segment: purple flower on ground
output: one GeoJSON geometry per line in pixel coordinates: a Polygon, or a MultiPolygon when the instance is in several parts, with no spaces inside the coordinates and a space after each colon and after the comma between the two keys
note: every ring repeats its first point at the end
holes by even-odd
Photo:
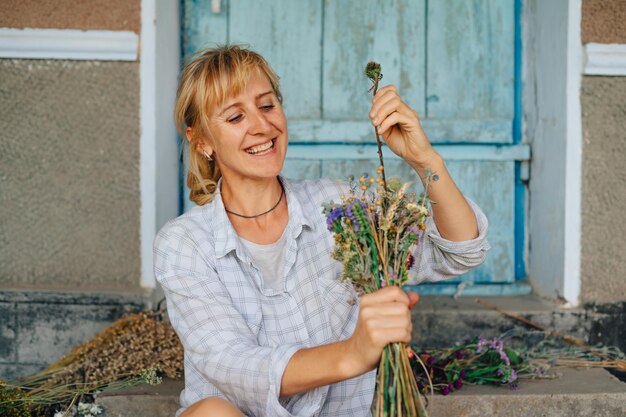
{"type": "Polygon", "coordinates": [[[510,386],[512,391],[513,390],[517,390],[519,389],[519,385],[517,384],[512,384],[510,386]]]}
{"type": "Polygon", "coordinates": [[[487,340],[481,336],[479,336],[479,340],[477,344],[476,353],[481,353],[485,347],[487,347],[488,342],[489,344],[488,340],[487,340]]]}
{"type": "Polygon", "coordinates": [[[503,348],[503,341],[500,339],[496,337],[494,337],[489,343],[490,348],[491,348],[497,351],[501,351],[503,348]]]}
{"type": "Polygon", "coordinates": [[[514,382],[518,377],[516,371],[513,369],[511,369],[511,371],[508,382],[514,382]]]}
{"type": "Polygon", "coordinates": [[[447,386],[445,386],[441,388],[441,394],[445,396],[446,395],[450,394],[450,388],[447,386]]]}
{"type": "Polygon", "coordinates": [[[461,379],[457,379],[459,380],[454,381],[453,385],[456,390],[461,389],[463,385],[463,383],[461,379]]]}
{"type": "Polygon", "coordinates": [[[461,371],[459,377],[461,379],[465,379],[467,374],[467,372],[465,369],[461,371]]]}
{"type": "Polygon", "coordinates": [[[501,350],[498,351],[498,352],[502,361],[508,366],[510,365],[510,360],[505,352],[501,350]]]}
{"type": "Polygon", "coordinates": [[[461,350],[457,350],[455,353],[455,358],[461,360],[459,359],[463,359],[464,355],[462,351],[461,350]]]}

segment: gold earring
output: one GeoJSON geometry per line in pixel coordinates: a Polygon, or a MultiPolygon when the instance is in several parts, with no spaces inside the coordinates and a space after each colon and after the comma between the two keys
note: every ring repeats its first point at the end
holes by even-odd
{"type": "Polygon", "coordinates": [[[212,161],[212,159],[210,155],[208,154],[206,150],[205,151],[204,149],[203,154],[206,158],[208,161],[212,161]]]}

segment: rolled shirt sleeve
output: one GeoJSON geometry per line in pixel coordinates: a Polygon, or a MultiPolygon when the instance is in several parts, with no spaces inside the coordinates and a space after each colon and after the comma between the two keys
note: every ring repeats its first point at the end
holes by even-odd
{"type": "Polygon", "coordinates": [[[487,218],[478,205],[468,198],[466,199],[475,215],[478,227],[478,236],[472,240],[462,241],[450,241],[441,236],[432,217],[427,218],[425,231],[420,238],[413,254],[415,258],[414,265],[410,271],[410,276],[408,284],[417,284],[423,282],[435,282],[461,275],[482,264],[486,257],[486,253],[490,248],[487,238],[488,224],[487,218]]]}
{"type": "Polygon", "coordinates": [[[283,373],[290,359],[301,346],[290,344],[271,347],[260,346],[247,321],[235,307],[227,290],[219,279],[216,271],[201,255],[193,242],[181,237],[169,240],[161,233],[155,241],[155,273],[165,292],[170,320],[184,347],[186,357],[208,382],[215,386],[228,400],[235,404],[246,414],[256,416],[292,417],[291,413],[281,405],[279,398],[283,373]]]}

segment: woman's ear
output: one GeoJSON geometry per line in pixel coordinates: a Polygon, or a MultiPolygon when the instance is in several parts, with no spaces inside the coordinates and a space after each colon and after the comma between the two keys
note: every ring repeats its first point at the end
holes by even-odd
{"type": "MultiPolygon", "coordinates": [[[[195,146],[195,151],[201,154],[213,155],[213,148],[208,144],[206,140],[197,140],[195,146]]],[[[193,144],[194,135],[193,128],[187,127],[185,131],[186,138],[190,144],[193,144]]]]}
{"type": "Polygon", "coordinates": [[[191,143],[193,138],[193,131],[191,127],[186,127],[185,134],[186,138],[189,143],[191,143]]]}

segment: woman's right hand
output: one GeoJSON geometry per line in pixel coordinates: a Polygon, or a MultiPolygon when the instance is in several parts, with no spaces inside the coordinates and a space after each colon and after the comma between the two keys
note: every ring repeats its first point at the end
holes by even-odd
{"type": "Polygon", "coordinates": [[[352,366],[352,371],[359,375],[374,369],[378,365],[383,350],[386,345],[393,342],[411,342],[412,324],[410,310],[419,300],[417,293],[405,293],[400,287],[390,286],[361,297],[359,314],[357,323],[353,336],[346,341],[350,354],[353,359],[352,366]]]}

